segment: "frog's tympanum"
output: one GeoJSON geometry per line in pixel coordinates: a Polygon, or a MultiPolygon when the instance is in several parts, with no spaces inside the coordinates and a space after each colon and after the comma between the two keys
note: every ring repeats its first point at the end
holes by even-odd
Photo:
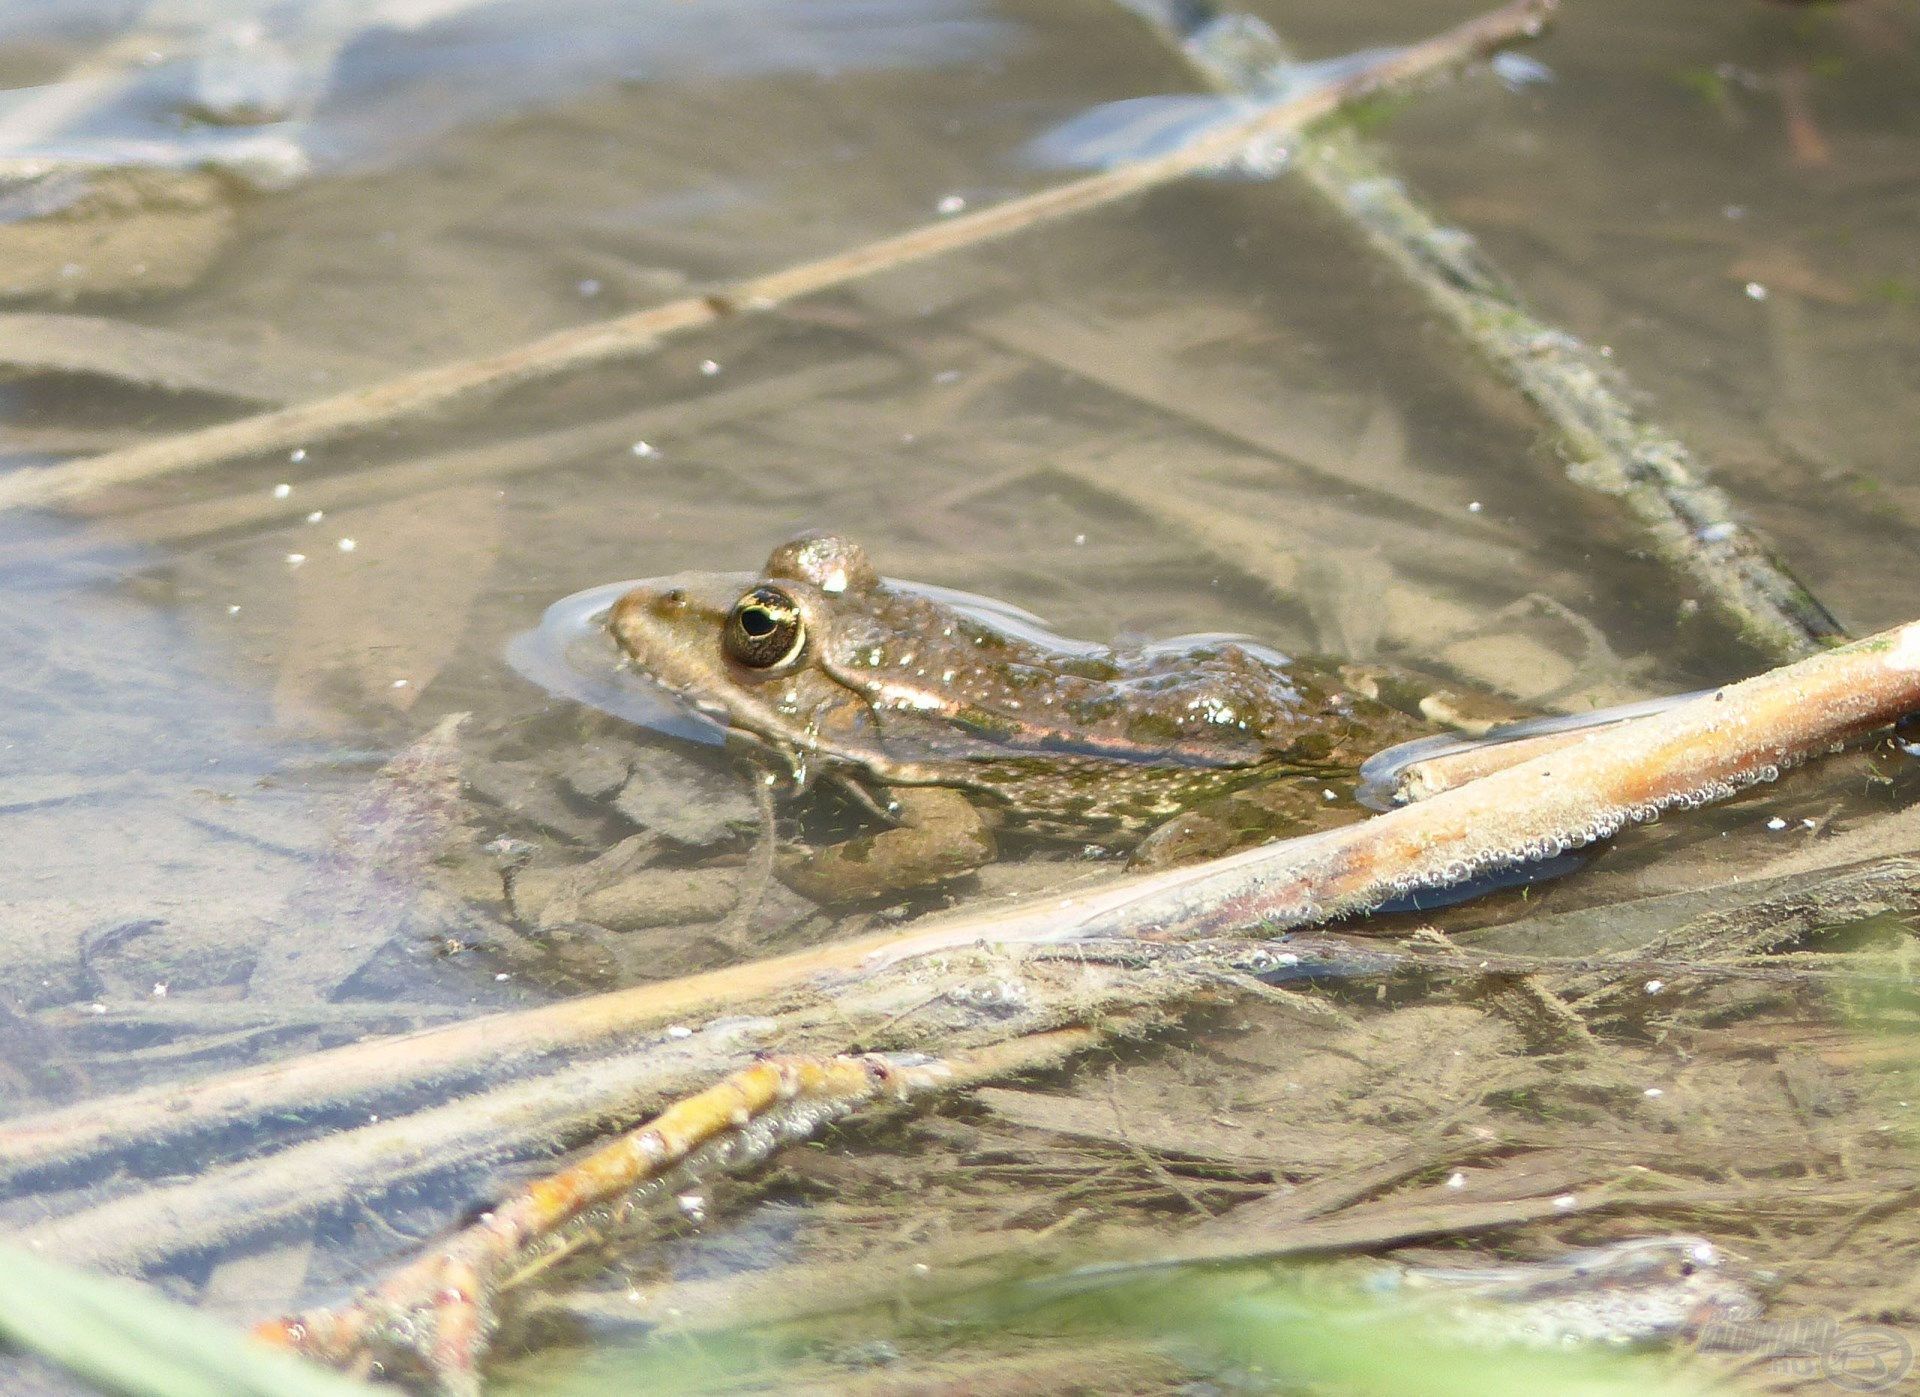
{"type": "Polygon", "coordinates": [[[838,778],[865,795],[894,826],[786,862],[787,882],[822,900],[868,897],[953,876],[993,857],[995,828],[1116,848],[1133,847],[1157,864],[1217,853],[1241,843],[1352,818],[1352,774],[1368,754],[1433,728],[1355,690],[1365,679],[1335,663],[1287,659],[1250,642],[1198,636],[1136,649],[1107,649],[1050,636],[1022,612],[879,577],[858,545],[831,535],[803,535],[775,549],[761,574],[681,574],[637,587],[614,604],[607,624],[627,658],[660,685],[794,773],[801,786],[818,774],[838,778]]]}

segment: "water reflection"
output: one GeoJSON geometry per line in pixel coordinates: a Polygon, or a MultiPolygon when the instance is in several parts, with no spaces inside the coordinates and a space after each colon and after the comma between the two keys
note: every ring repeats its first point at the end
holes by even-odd
{"type": "Polygon", "coordinates": [[[309,173],[311,165],[383,161],[421,147],[455,126],[536,106],[608,84],[733,78],[793,71],[829,76],[845,71],[976,63],[992,58],[1007,42],[1011,28],[967,0],[830,0],[798,10],[761,0],[639,7],[607,0],[351,0],[293,5],[242,0],[210,5],[161,2],[124,29],[124,6],[76,6],[36,16],[15,9],[9,37],[21,43],[99,26],[102,46],[45,84],[0,95],[0,156],[75,165],[214,165],[271,188],[309,173]]]}

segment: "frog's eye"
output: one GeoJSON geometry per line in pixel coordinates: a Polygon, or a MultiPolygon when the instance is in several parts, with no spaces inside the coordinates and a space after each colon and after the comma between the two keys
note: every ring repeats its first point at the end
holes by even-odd
{"type": "Polygon", "coordinates": [[[806,636],[800,609],[788,595],[774,587],[759,587],[747,593],[735,605],[728,617],[723,636],[723,645],[728,656],[742,665],[755,669],[769,669],[786,664],[798,656],[805,644],[806,636]]]}

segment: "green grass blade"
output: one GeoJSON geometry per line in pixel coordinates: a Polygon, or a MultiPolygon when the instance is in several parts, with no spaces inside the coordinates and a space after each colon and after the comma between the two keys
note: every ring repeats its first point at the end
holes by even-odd
{"type": "Polygon", "coordinates": [[[20,1352],[36,1355],[106,1389],[130,1397],[368,1397],[393,1389],[364,1385],[256,1343],[223,1322],[166,1299],[146,1287],[61,1265],[15,1247],[0,1246],[0,1342],[20,1352]]]}

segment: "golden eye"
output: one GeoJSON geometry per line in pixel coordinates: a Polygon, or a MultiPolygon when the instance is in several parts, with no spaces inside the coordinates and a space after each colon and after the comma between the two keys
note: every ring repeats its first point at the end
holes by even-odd
{"type": "Polygon", "coordinates": [[[805,644],[806,634],[799,608],[787,594],[773,587],[759,587],[748,593],[737,602],[728,617],[723,634],[723,644],[727,655],[742,665],[755,669],[769,669],[786,664],[797,658],[805,644]]]}

